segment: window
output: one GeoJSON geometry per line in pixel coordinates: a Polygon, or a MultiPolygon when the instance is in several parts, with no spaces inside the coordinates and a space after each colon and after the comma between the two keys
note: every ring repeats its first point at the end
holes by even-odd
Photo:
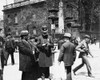
{"type": "Polygon", "coordinates": [[[18,24],[18,19],[17,14],[15,14],[15,20],[14,18],[16,24],[17,22],[18,24]]]}
{"type": "Polygon", "coordinates": [[[8,23],[11,23],[11,19],[10,15],[7,15],[8,21],[8,23]]]}
{"type": "Polygon", "coordinates": [[[36,35],[37,34],[36,29],[33,29],[33,34],[36,35]]]}

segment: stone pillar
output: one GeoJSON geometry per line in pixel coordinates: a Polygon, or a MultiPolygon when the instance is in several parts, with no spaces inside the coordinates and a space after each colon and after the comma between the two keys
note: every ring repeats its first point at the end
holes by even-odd
{"type": "Polygon", "coordinates": [[[59,26],[59,33],[63,33],[64,27],[64,21],[63,8],[63,4],[62,0],[60,0],[59,5],[59,10],[58,14],[59,20],[58,22],[59,26]]]}

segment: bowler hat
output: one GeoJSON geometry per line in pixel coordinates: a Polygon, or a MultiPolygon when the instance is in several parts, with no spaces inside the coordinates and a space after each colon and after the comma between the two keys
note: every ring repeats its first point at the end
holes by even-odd
{"type": "Polygon", "coordinates": [[[41,31],[45,33],[48,32],[48,29],[46,25],[43,25],[41,30],[43,30],[41,31]]]}

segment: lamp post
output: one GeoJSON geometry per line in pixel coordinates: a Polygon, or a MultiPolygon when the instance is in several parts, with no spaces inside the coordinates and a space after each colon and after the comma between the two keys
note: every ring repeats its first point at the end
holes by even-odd
{"type": "Polygon", "coordinates": [[[52,20],[51,21],[51,29],[53,37],[54,39],[55,37],[55,21],[59,20],[58,19],[58,14],[57,16],[58,10],[58,9],[53,6],[52,8],[48,10],[49,14],[48,19],[52,20]]]}
{"type": "Polygon", "coordinates": [[[59,33],[62,34],[63,34],[64,28],[64,14],[63,13],[64,9],[63,11],[64,5],[62,0],[60,0],[59,5],[59,15],[58,13],[59,19],[58,23],[59,25],[59,33]]]}

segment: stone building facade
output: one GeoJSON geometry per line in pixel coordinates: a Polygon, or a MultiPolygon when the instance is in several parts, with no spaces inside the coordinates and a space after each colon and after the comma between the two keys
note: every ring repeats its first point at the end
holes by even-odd
{"type": "Polygon", "coordinates": [[[30,30],[28,31],[32,34],[40,34],[39,31],[40,33],[39,29],[40,31],[40,26],[44,24],[47,24],[47,10],[45,6],[46,6],[45,0],[35,0],[31,1],[27,0],[29,1],[16,2],[18,3],[11,4],[4,6],[4,11],[3,9],[4,13],[4,25],[5,35],[6,35],[11,32],[13,36],[14,35],[19,35],[21,30],[25,29],[30,30]]]}
{"type": "MultiPolygon", "coordinates": [[[[49,32],[49,33],[53,33],[52,32],[51,26],[52,22],[50,19],[47,18],[51,15],[48,10],[52,8],[54,8],[58,9],[58,11],[56,15],[58,18],[55,22],[55,28],[54,28],[57,34],[59,33],[59,30],[57,29],[60,29],[58,21],[60,16],[58,16],[59,14],[59,2],[61,1],[64,3],[63,6],[64,4],[63,8],[64,14],[62,14],[64,17],[64,21],[63,19],[64,25],[64,29],[68,29],[65,27],[68,27],[64,24],[66,24],[65,19],[67,17],[75,17],[73,18],[78,20],[78,12],[76,6],[76,4],[72,2],[69,2],[67,7],[67,3],[66,5],[64,1],[65,1],[67,0],[25,0],[25,1],[23,0],[16,2],[16,0],[14,1],[15,3],[7,5],[4,6],[4,25],[5,35],[7,35],[10,31],[12,34],[13,35],[19,35],[20,31],[23,29],[28,29],[30,33],[31,34],[35,34],[33,35],[37,34],[39,35],[41,31],[40,29],[42,25],[46,24],[47,26],[48,24],[49,32]]],[[[63,31],[67,31],[66,30],[62,30],[62,32],[63,34],[63,31]]]]}
{"type": "Polygon", "coordinates": [[[4,30],[3,25],[4,21],[2,20],[0,20],[0,36],[4,36],[4,30]]]}
{"type": "MultiPolygon", "coordinates": [[[[19,35],[21,30],[25,29],[29,30],[30,34],[33,35],[37,35],[41,34],[41,26],[43,25],[47,25],[49,29],[49,33],[52,33],[53,30],[51,29],[55,29],[54,30],[53,34],[55,35],[55,34],[59,35],[61,33],[59,33],[59,29],[63,29],[64,26],[64,30],[61,30],[60,31],[62,31],[62,35],[65,32],[70,32],[76,37],[81,36],[85,34],[90,34],[88,35],[99,37],[99,21],[100,19],[98,18],[97,18],[99,14],[98,9],[99,9],[98,7],[99,5],[95,4],[95,6],[93,7],[89,7],[91,8],[90,10],[86,12],[87,6],[87,5],[84,6],[85,3],[89,4],[91,6],[92,2],[91,4],[86,1],[88,0],[19,0],[16,2],[17,0],[15,0],[13,4],[5,5],[4,8],[3,13],[4,11],[4,32],[6,36],[10,31],[12,34],[13,35],[19,35]],[[51,16],[53,15],[49,12],[50,9],[54,10],[54,9],[51,8],[55,8],[55,11],[58,10],[58,11],[55,16],[51,16]],[[54,24],[56,25],[51,25],[52,23],[52,20],[48,18],[49,16],[54,17],[52,18],[57,20],[52,24],[54,24]],[[64,7],[60,8],[60,4],[58,4],[62,1],[63,2],[63,6],[64,7]],[[72,25],[72,27],[68,27],[67,24],[69,21],[72,25]],[[63,25],[59,25],[61,24],[59,20],[61,19],[61,15],[63,19],[62,20],[63,25]],[[60,9],[62,9],[63,13],[60,13],[60,9]],[[98,6],[96,7],[95,7],[96,5],[98,6]],[[54,26],[53,28],[51,27],[54,26]],[[87,17],[87,21],[86,19],[87,17]],[[90,15],[87,15],[88,14],[90,15]]],[[[99,2],[94,2],[97,3],[99,2]]]]}

